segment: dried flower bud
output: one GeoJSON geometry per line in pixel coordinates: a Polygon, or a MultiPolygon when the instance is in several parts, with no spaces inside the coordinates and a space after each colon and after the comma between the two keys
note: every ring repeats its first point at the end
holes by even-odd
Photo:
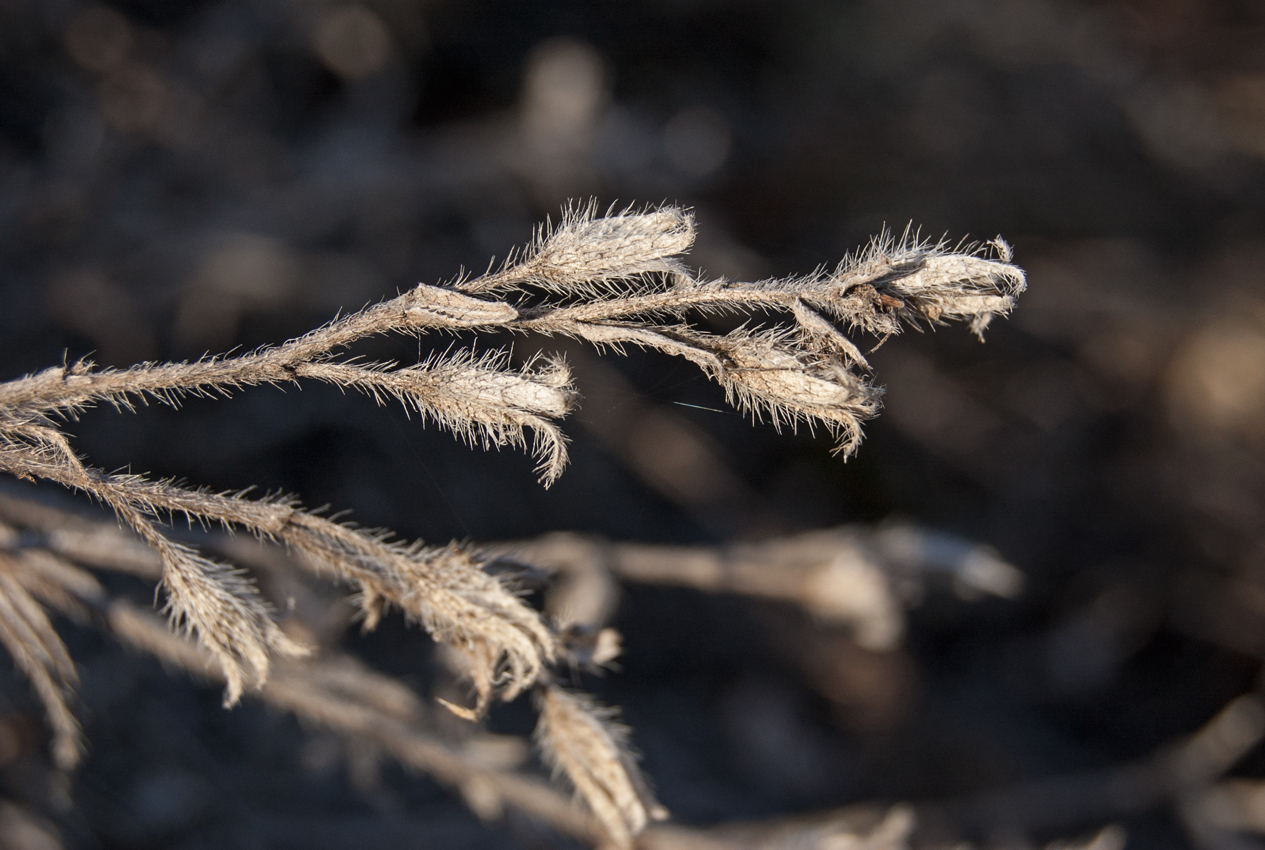
{"type": "Polygon", "coordinates": [[[689,251],[695,235],[693,216],[677,207],[665,207],[644,213],[625,213],[597,218],[592,204],[566,212],[560,224],[551,231],[541,230],[521,261],[510,263],[504,271],[460,285],[464,291],[478,293],[521,287],[526,284],[533,284],[554,292],[589,293],[602,290],[612,283],[652,275],[688,278],[690,273],[676,256],[689,251]]]}
{"type": "Polygon", "coordinates": [[[783,336],[775,333],[745,334],[736,338],[726,352],[731,364],[720,377],[730,399],[756,416],[767,415],[776,427],[787,424],[793,427],[800,421],[821,423],[842,437],[838,451],[846,456],[852,452],[860,440],[860,423],[877,413],[879,391],[865,383],[840,363],[828,360],[819,363],[807,362],[787,347],[783,336]]]}
{"type": "Polygon", "coordinates": [[[590,698],[551,685],[541,688],[540,718],[535,735],[547,761],[558,771],[566,775],[605,829],[612,844],[620,848],[631,848],[634,836],[641,832],[650,821],[667,818],[667,811],[653,798],[627,745],[628,730],[614,720],[614,710],[598,707],[590,698]]]}

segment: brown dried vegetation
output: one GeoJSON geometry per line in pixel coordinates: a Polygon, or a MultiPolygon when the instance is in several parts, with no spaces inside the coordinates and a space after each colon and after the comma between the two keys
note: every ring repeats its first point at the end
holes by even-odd
{"type": "MultiPolygon", "coordinates": [[[[347,698],[346,682],[320,694],[332,661],[312,662],[301,677],[290,672],[309,648],[282,630],[249,576],[174,539],[163,525],[175,516],[241,530],[285,546],[306,569],[352,586],[368,629],[393,605],[463,657],[476,693],[474,708],[449,707],[463,717],[477,718],[494,699],[510,700],[534,688],[541,708],[537,736],[547,760],[569,779],[601,826],[571,832],[626,848],[648,822],[666,815],[640,777],[623,728],[589,698],[559,688],[550,672],[554,664],[610,660],[615,638],[548,618],[527,603],[510,580],[485,568],[496,556],[465,547],[402,542],[306,511],[290,497],[213,493],[91,467],[74,450],[59,424],[88,407],[106,402],[125,411],[151,400],[176,405],[183,396],[227,395],[244,386],[321,381],[401,404],[474,444],[531,447],[543,484],[553,483],[567,464],[566,439],[557,424],[578,400],[566,363],[550,357],[513,364],[509,350],[480,355],[464,349],[409,366],[363,362],[342,352],[369,335],[510,331],[577,338],[617,352],[632,344],[694,362],[742,410],[779,426],[820,425],[837,438],[837,453],[847,457],[861,441],[861,423],[878,411],[881,390],[871,383],[866,358],[840,327],[885,338],[908,326],[963,320],[979,335],[995,315],[1008,313],[1026,281],[1003,241],[962,249],[885,235],[832,270],[750,283],[697,279],[680,260],[695,238],[693,218],[676,207],[596,216],[592,206],[567,212],[555,228],[543,227],[530,247],[495,271],[442,286],[423,285],[275,347],[181,363],[147,363],[118,371],[79,361],[0,384],[0,468],[22,479],[53,482],[88,494],[106,505],[157,554],[170,623],[195,644],[164,637],[140,613],[110,602],[91,574],[54,551],[15,549],[0,560],[0,638],[46,706],[57,764],[70,769],[80,755],[79,731],[72,712],[75,666],[44,611],[45,604],[74,617],[95,609],[122,639],[181,666],[224,681],[226,706],[249,691],[329,726],[392,740],[422,768],[460,787],[477,811],[491,797],[548,808],[544,790],[469,772],[434,742],[419,741],[347,698]],[[699,320],[721,312],[749,319],[726,334],[708,330],[699,320]]],[[[856,589],[861,573],[844,571],[845,596],[856,589]]],[[[132,549],[123,564],[151,563],[132,549]]],[[[870,625],[880,643],[890,627],[870,625]]],[[[823,593],[818,575],[809,595],[823,593]]]]}

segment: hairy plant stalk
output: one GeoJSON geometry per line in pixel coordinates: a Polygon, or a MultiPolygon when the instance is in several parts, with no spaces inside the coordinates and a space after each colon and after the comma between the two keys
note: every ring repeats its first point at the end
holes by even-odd
{"type": "MultiPolygon", "coordinates": [[[[80,360],[0,384],[0,469],[27,480],[52,482],[87,493],[107,505],[157,553],[171,624],[192,636],[219,667],[227,705],[266,685],[274,658],[300,656],[308,650],[283,632],[249,576],[172,539],[162,525],[173,516],[238,528],[286,545],[308,569],[354,586],[368,628],[392,605],[466,657],[476,696],[474,708],[453,710],[477,718],[495,698],[508,700],[539,684],[542,747],[586,799],[613,843],[623,847],[658,812],[606,711],[553,685],[549,670],[557,661],[610,655],[574,646],[574,631],[559,628],[526,603],[507,580],[484,569],[486,557],[459,546],[435,547],[400,542],[304,511],[292,498],[209,493],[135,475],[106,473],[81,460],[60,424],[101,402],[126,411],[151,400],[176,406],[184,396],[227,396],[240,387],[317,381],[402,403],[410,411],[482,447],[531,445],[541,482],[552,484],[567,464],[566,439],[558,425],[578,400],[569,369],[556,357],[514,365],[507,349],[477,355],[469,347],[407,365],[362,362],[345,349],[366,337],[391,333],[508,331],[577,338],[618,351],[631,344],[687,359],[723,388],[730,403],[777,426],[820,426],[837,437],[836,452],[851,455],[862,438],[861,424],[878,411],[881,389],[871,383],[865,356],[844,331],[859,330],[885,339],[902,328],[962,320],[980,335],[994,316],[1008,313],[1026,282],[1002,240],[952,251],[946,244],[884,235],[828,272],[748,283],[695,278],[680,259],[694,241],[694,222],[689,212],[673,207],[597,215],[594,205],[568,210],[557,227],[542,227],[530,245],[493,272],[441,286],[424,284],[279,345],[181,363],[144,363],[128,369],[100,369],[80,360]],[[728,334],[698,327],[699,317],[720,312],[748,317],[728,334]]],[[[61,764],[73,764],[78,732],[67,704],[74,687],[74,665],[28,589],[0,571],[0,637],[47,706],[61,764]]]]}

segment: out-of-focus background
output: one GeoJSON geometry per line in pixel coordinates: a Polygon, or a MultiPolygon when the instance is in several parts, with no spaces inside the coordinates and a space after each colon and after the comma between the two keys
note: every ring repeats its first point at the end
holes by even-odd
{"type": "MultiPolygon", "coordinates": [[[[573,464],[550,491],[537,485],[527,456],[473,450],[391,408],[325,388],[261,389],[128,415],[97,409],[68,427],[91,462],[222,489],[283,490],[428,542],[524,539],[563,529],[646,543],[715,544],[853,523],[903,522],[985,543],[1026,575],[1018,598],[969,601],[934,586],[910,613],[902,645],[878,650],[785,604],[680,588],[626,584],[615,619],[627,647],[618,671],[581,684],[622,709],[662,800],[684,825],[767,819],[866,801],[924,803],[945,814],[942,838],[1018,848],[1121,823],[1134,847],[1216,846],[1168,807],[1040,792],[1043,781],[1135,764],[1199,728],[1232,699],[1257,687],[1265,627],[1265,7],[1255,0],[820,0],[603,3],[427,0],[126,0],[100,5],[54,0],[0,0],[0,378],[87,356],[112,367],[275,343],[420,281],[440,282],[503,257],[572,198],[608,205],[678,203],[695,209],[700,237],[689,262],[709,275],[745,279],[809,272],[910,221],[929,238],[1008,238],[1031,283],[1012,319],[994,324],[982,346],[961,326],[893,338],[871,357],[887,403],[855,460],[839,462],[824,435],[780,433],[733,413],[693,366],[643,352],[612,358],[559,342],[579,376],[584,405],[569,421],[573,464]]],[[[217,694],[70,623],[58,623],[80,664],[89,759],[68,781],[47,770],[40,709],[6,661],[0,708],[0,814],[65,847],[562,847],[546,829],[485,827],[448,791],[252,703],[224,713],[217,694]]],[[[371,636],[348,630],[344,646],[429,695],[438,669],[427,637],[393,618],[371,636]]],[[[411,362],[454,341],[383,339],[356,353],[411,362]]],[[[531,710],[510,705],[492,713],[493,731],[528,733],[531,710]]],[[[1265,752],[1235,765],[1238,777],[1262,775],[1265,752]]],[[[542,341],[480,340],[529,353],[542,341]]]]}

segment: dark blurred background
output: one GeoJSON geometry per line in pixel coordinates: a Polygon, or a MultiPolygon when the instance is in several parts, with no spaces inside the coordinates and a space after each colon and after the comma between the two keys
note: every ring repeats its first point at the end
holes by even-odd
{"type": "MultiPolygon", "coordinates": [[[[615,621],[627,640],[621,671],[583,684],[623,710],[663,801],[683,824],[759,819],[864,801],[946,801],[1135,760],[1196,729],[1232,698],[1256,687],[1265,631],[1265,6],[1255,0],[976,0],[548,2],[425,0],[129,0],[94,6],[61,0],[0,0],[0,366],[4,379],[85,355],[113,367],[274,343],[421,281],[440,282],[503,257],[572,198],[608,205],[680,203],[696,210],[700,235],[690,263],[708,274],[747,279],[809,272],[910,221],[929,238],[1008,238],[1031,288],[982,346],[960,326],[890,339],[872,358],[887,404],[855,460],[838,462],[826,436],[780,434],[726,410],[721,394],[688,364],[641,352],[620,359],[542,340],[479,340],[478,348],[565,349],[586,399],[571,420],[572,467],[546,492],[521,453],[475,451],[393,409],[322,387],[244,390],[231,401],[188,400],[180,409],[94,410],[68,428],[90,462],[225,489],[283,490],[427,541],[517,539],[568,528],[622,540],[700,544],[894,518],[988,543],[1028,576],[1020,599],[969,603],[933,594],[913,613],[903,648],[873,653],[784,606],[681,589],[627,586],[615,621]]],[[[446,790],[386,765],[378,778],[346,770],[336,745],[255,704],[223,713],[218,695],[63,623],[82,670],[89,761],[57,794],[38,792],[27,765],[41,738],[39,709],[16,674],[3,688],[5,793],[37,809],[68,847],[555,847],[545,834],[486,829],[446,790]]],[[[426,636],[392,619],[375,635],[347,634],[347,647],[426,692],[434,668],[426,636]]],[[[1016,834],[986,821],[963,827],[963,840],[1037,843],[1102,825],[1072,813],[1016,834]]],[[[1191,846],[1173,813],[1160,808],[1118,815],[1136,847],[1191,846]]],[[[454,341],[376,340],[354,353],[411,362],[454,341]]],[[[531,712],[511,706],[492,715],[494,730],[527,732],[531,712]]],[[[1260,754],[1237,766],[1243,777],[1265,770],[1260,754]]]]}

